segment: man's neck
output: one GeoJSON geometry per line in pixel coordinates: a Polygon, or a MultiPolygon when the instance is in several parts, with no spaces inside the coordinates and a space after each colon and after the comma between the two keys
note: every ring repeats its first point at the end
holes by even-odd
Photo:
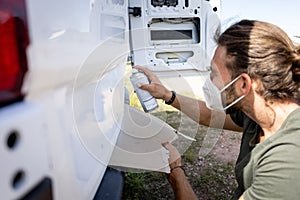
{"type": "Polygon", "coordinates": [[[262,106],[258,113],[254,113],[254,120],[259,124],[262,129],[262,133],[260,142],[264,141],[265,140],[274,134],[279,130],[286,119],[292,112],[298,108],[299,108],[299,105],[293,102],[289,101],[284,101],[286,102],[275,103],[268,105],[262,106]]]}

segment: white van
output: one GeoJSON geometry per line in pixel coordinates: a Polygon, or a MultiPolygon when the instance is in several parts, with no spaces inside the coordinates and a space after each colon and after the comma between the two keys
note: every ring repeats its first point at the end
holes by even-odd
{"type": "MultiPolygon", "coordinates": [[[[179,84],[182,79],[192,86],[196,80],[195,74],[206,76],[209,71],[210,60],[215,46],[213,36],[219,24],[220,0],[61,0],[0,0],[0,156],[1,160],[0,181],[1,199],[120,199],[123,185],[123,172],[108,166],[121,166],[162,171],[168,171],[167,157],[159,157],[157,163],[163,163],[164,167],[139,161],[139,154],[116,149],[130,140],[120,136],[120,132],[130,134],[136,132],[138,126],[145,134],[159,125],[168,134],[161,136],[160,140],[173,140],[177,137],[172,128],[150,116],[125,105],[126,96],[124,86],[124,74],[128,59],[133,63],[146,66],[157,74],[169,85],[179,84]],[[142,122],[149,117],[152,121],[150,126],[142,127],[133,120],[128,120],[130,116],[142,122]]],[[[156,153],[166,153],[161,146],[156,153]]],[[[151,151],[148,155],[151,159],[155,157],[151,151]]]]}

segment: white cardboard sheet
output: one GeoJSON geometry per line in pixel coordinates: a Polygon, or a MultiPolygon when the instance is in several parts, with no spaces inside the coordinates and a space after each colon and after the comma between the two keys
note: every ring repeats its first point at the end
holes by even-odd
{"type": "Polygon", "coordinates": [[[168,160],[169,156],[169,152],[161,144],[165,142],[171,142],[178,138],[177,137],[176,130],[167,124],[163,121],[147,113],[141,111],[128,105],[125,105],[123,122],[121,127],[121,131],[116,145],[110,160],[109,165],[113,166],[117,166],[134,169],[138,169],[156,171],[164,172],[169,173],[170,170],[168,160]]]}

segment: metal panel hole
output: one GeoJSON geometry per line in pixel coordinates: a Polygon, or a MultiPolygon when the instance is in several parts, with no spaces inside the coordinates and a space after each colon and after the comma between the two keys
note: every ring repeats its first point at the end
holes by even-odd
{"type": "Polygon", "coordinates": [[[18,170],[13,177],[12,181],[11,185],[12,183],[12,187],[15,191],[16,190],[21,187],[22,187],[23,183],[24,185],[25,179],[25,175],[24,171],[20,170],[18,170]]]}
{"type": "Polygon", "coordinates": [[[7,139],[6,144],[7,142],[7,146],[9,149],[13,149],[16,148],[17,144],[18,145],[20,138],[20,136],[18,132],[17,131],[13,131],[9,133],[7,139]]]}

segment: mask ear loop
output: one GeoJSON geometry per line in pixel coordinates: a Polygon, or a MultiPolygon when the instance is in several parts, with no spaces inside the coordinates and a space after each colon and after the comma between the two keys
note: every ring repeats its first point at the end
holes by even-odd
{"type": "Polygon", "coordinates": [[[242,75],[240,75],[238,76],[229,83],[223,88],[220,90],[220,93],[224,91],[239,79],[242,75]]]}
{"type": "Polygon", "coordinates": [[[224,112],[226,110],[238,102],[243,98],[246,96],[244,95],[242,95],[242,96],[238,98],[230,104],[224,108],[224,112]]]}
{"type": "MultiPolygon", "coordinates": [[[[221,88],[220,93],[224,91],[239,79],[242,75],[242,74],[238,76],[234,79],[222,89],[221,88]]],[[[224,112],[226,110],[238,102],[243,98],[246,96],[244,95],[242,95],[242,96],[238,98],[234,101],[228,105],[224,108],[224,112]]]]}

